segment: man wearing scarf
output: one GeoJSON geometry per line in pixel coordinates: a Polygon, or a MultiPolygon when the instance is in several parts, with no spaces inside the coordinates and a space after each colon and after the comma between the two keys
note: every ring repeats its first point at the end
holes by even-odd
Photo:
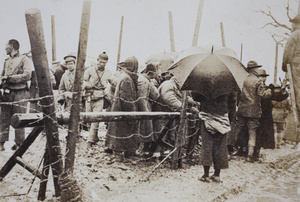
{"type": "MultiPolygon", "coordinates": [[[[133,56],[126,59],[121,65],[124,72],[120,76],[117,82],[115,89],[114,97],[112,101],[111,112],[116,112],[120,111],[133,112],[138,111],[137,92],[137,81],[138,77],[137,73],[138,67],[138,63],[137,59],[133,56]]],[[[118,160],[122,161],[123,158],[133,156],[138,148],[139,138],[139,129],[137,120],[128,120],[130,121],[109,122],[108,127],[106,141],[105,143],[107,147],[113,151],[116,156],[118,160]]]]}

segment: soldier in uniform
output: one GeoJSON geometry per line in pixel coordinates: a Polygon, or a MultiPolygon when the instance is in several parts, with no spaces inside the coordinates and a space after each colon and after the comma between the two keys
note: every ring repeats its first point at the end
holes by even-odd
{"type": "Polygon", "coordinates": [[[59,88],[58,103],[61,105],[65,104],[64,105],[64,109],[69,112],[72,104],[72,96],[74,89],[75,70],[76,60],[76,56],[72,53],[71,53],[64,57],[65,63],[68,69],[63,75],[60,82],[59,88]]]}
{"type": "MultiPolygon", "coordinates": [[[[89,112],[102,112],[103,108],[104,108],[105,96],[105,88],[106,88],[108,84],[108,79],[113,76],[112,75],[111,71],[105,69],[106,65],[108,61],[108,57],[106,53],[104,52],[98,56],[97,62],[98,60],[97,66],[92,66],[85,71],[84,76],[84,81],[83,88],[86,89],[86,111],[89,112]]],[[[97,142],[98,140],[99,142],[98,136],[99,122],[95,122],[97,123],[91,123],[91,127],[90,127],[88,140],[89,146],[91,146],[97,142]]]]}
{"type": "MultiPolygon", "coordinates": [[[[0,151],[5,150],[4,144],[9,138],[9,128],[11,120],[11,116],[15,113],[25,113],[27,106],[27,101],[21,101],[29,98],[29,93],[27,83],[31,78],[31,63],[29,58],[25,55],[20,55],[19,50],[20,46],[18,40],[12,39],[7,42],[5,50],[9,57],[5,60],[3,70],[1,76],[1,87],[3,90],[3,94],[1,106],[0,127],[0,151]]],[[[25,138],[25,128],[15,129],[15,145],[11,148],[14,150],[18,148],[21,145],[25,138]]]]}

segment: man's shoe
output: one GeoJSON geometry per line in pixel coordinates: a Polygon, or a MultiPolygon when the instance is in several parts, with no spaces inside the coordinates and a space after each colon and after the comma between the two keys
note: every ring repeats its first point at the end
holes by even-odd
{"type": "Polygon", "coordinates": [[[11,150],[17,150],[20,146],[21,145],[15,144],[11,147],[11,150]]]}
{"type": "Polygon", "coordinates": [[[5,150],[4,143],[0,143],[0,151],[4,151],[5,150]]]}
{"type": "Polygon", "coordinates": [[[112,154],[113,152],[113,150],[107,147],[107,148],[104,149],[104,152],[107,153],[112,154]]]}

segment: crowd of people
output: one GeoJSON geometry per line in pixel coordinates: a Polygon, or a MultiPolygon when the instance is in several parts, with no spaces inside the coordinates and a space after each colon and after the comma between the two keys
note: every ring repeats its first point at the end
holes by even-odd
{"type": "MultiPolygon", "coordinates": [[[[265,84],[268,73],[255,61],[251,60],[247,64],[246,70],[250,73],[245,80],[241,92],[233,92],[209,99],[205,99],[201,94],[189,91],[187,97],[187,109],[193,118],[187,119],[188,128],[184,145],[194,145],[191,141],[197,142],[201,136],[201,148],[200,163],[204,169],[204,175],[198,179],[205,182],[213,181],[220,182],[220,170],[228,167],[228,156],[235,155],[246,156],[245,160],[249,162],[258,161],[261,148],[270,149],[279,148],[284,135],[285,119],[291,109],[289,105],[286,79],[279,85],[265,84]],[[212,165],[215,173],[209,177],[209,170],[212,165]],[[189,138],[193,135],[197,138],[189,138]]],[[[160,72],[159,64],[149,63],[141,73],[137,72],[139,66],[137,58],[133,56],[118,64],[117,72],[114,74],[105,67],[110,57],[104,52],[97,57],[97,64],[85,69],[82,88],[83,93],[84,111],[89,112],[100,112],[104,110],[112,112],[150,112],[154,111],[165,112],[177,112],[182,110],[183,100],[183,94],[175,76],[168,72],[160,72]]],[[[9,56],[4,63],[4,67],[1,77],[1,98],[0,135],[0,151],[5,150],[4,143],[8,140],[11,114],[18,113],[25,113],[27,104],[22,100],[34,97],[37,93],[29,93],[33,86],[28,87],[28,81],[33,80],[30,58],[19,53],[19,41],[12,39],[6,44],[6,51],[9,56]]],[[[114,155],[119,162],[127,158],[146,155],[150,152],[168,121],[164,119],[156,119],[152,120],[129,120],[107,123],[107,128],[104,152],[114,155]]],[[[58,90],[58,105],[63,106],[64,110],[69,111],[72,104],[72,98],[74,91],[76,54],[70,53],[64,57],[65,63],[61,64],[54,62],[51,70],[52,80],[51,84],[53,88],[58,90]]],[[[287,43],[284,58],[283,70],[286,71],[286,63],[291,65],[295,83],[297,106],[299,110],[299,63],[300,53],[299,49],[300,37],[299,25],[300,21],[300,14],[292,20],[294,31],[287,43]]],[[[175,145],[176,133],[178,129],[178,122],[173,122],[163,139],[163,144],[156,148],[161,152],[165,153],[175,145]]],[[[88,147],[96,147],[99,140],[98,134],[99,123],[86,124],[89,131],[88,142],[88,147]]],[[[15,144],[12,149],[17,149],[25,139],[25,129],[15,129],[15,144]]]]}

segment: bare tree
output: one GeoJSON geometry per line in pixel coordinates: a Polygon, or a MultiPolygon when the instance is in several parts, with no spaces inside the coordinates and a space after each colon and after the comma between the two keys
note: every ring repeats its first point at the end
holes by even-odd
{"type": "MultiPolygon", "coordinates": [[[[270,27],[270,26],[274,28],[276,30],[271,32],[270,33],[272,37],[275,41],[276,43],[280,43],[282,46],[282,42],[287,40],[288,36],[289,37],[292,30],[291,26],[284,23],[278,20],[272,13],[271,7],[270,6],[266,6],[269,8],[266,10],[260,10],[259,12],[268,17],[271,21],[265,24],[262,28],[270,27]]],[[[291,20],[292,18],[290,14],[297,14],[291,9],[290,4],[290,0],[287,0],[287,3],[285,7],[284,8],[286,12],[286,16],[288,20],[291,20]]]]}

